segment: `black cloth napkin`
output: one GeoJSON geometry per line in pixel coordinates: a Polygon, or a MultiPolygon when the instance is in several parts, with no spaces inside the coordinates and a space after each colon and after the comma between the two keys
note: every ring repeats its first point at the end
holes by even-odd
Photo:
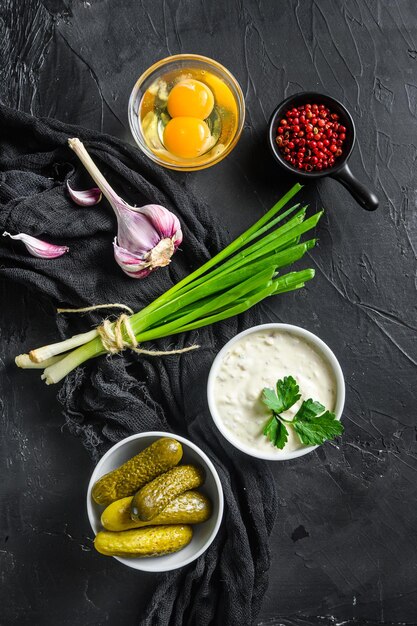
{"type": "MultiPolygon", "coordinates": [[[[0,239],[0,272],[2,276],[24,284],[46,297],[51,304],[51,313],[56,306],[80,307],[99,303],[122,302],[138,310],[208,259],[227,243],[227,236],[208,209],[185,191],[181,178],[153,165],[136,149],[112,137],[50,119],[38,119],[0,105],[0,228],[14,234],[22,232],[69,246],[70,252],[53,261],[31,257],[22,242],[0,239]],[[136,280],[124,275],[113,259],[112,240],[116,233],[116,220],[106,200],[91,208],[75,206],[66,193],[65,182],[69,177],[74,188],[85,188],[91,184],[76,156],[67,146],[67,138],[77,136],[83,141],[92,157],[119,194],[131,204],[159,203],[177,214],[182,224],[184,241],[169,267],[157,270],[146,279],[136,280]]],[[[215,354],[234,334],[259,321],[259,307],[236,318],[190,333],[159,341],[153,346],[163,350],[198,342],[202,347],[196,352],[164,357],[144,357],[126,351],[123,355],[97,359],[76,370],[56,389],[70,430],[79,437],[95,461],[115,442],[131,434],[147,430],[163,430],[185,435],[206,451],[218,470],[224,490],[226,506],[222,525],[214,543],[196,562],[180,570],[159,575],[155,592],[139,622],[146,626],[250,625],[257,614],[268,583],[269,554],[268,541],[276,513],[276,497],[274,483],[267,465],[238,452],[225,441],[212,423],[206,402],[205,389],[208,372],[215,354]]],[[[57,316],[57,340],[88,329],[103,318],[95,313],[82,316],[57,316]]],[[[22,352],[39,346],[22,345],[22,352]]],[[[22,376],[36,375],[30,372],[22,372],[22,376]]]]}

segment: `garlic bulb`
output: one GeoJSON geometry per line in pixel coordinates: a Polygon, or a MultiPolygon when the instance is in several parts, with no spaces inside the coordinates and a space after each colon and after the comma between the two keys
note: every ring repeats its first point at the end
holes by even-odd
{"type": "Polygon", "coordinates": [[[148,205],[139,208],[119,207],[116,212],[118,223],[118,234],[114,241],[114,253],[116,261],[125,273],[134,278],[142,278],[148,275],[154,269],[168,265],[173,254],[182,241],[182,233],[178,218],[162,206],[156,205],[148,205]]]}
{"type": "Polygon", "coordinates": [[[127,275],[134,278],[143,278],[159,267],[163,267],[169,264],[172,256],[182,241],[182,233],[179,220],[175,215],[162,206],[153,204],[137,207],[130,206],[116,194],[92,160],[82,143],[76,138],[68,139],[69,146],[78,156],[111,205],[116,215],[118,224],[118,233],[114,240],[114,254],[116,262],[127,275]]]}

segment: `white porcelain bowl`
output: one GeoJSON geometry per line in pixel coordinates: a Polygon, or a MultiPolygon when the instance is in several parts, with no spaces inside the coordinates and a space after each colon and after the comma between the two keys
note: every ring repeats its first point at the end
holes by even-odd
{"type": "Polygon", "coordinates": [[[261,330],[280,330],[285,331],[304,339],[318,350],[328,363],[334,374],[336,382],[336,400],[335,413],[337,420],[341,419],[345,401],[345,386],[343,374],[339,363],[331,349],[316,335],[300,327],[288,324],[276,323],[271,323],[252,327],[238,334],[227,343],[219,352],[213,362],[209,375],[207,389],[208,402],[211,415],[215,424],[224,437],[237,448],[247,454],[260,459],[276,461],[290,460],[308,454],[319,446],[305,446],[292,452],[283,450],[267,452],[259,451],[246,445],[240,440],[236,438],[230,430],[226,428],[217,408],[214,391],[215,380],[222,362],[227,353],[233,345],[243,337],[261,330]]]}
{"type": "Polygon", "coordinates": [[[204,452],[192,442],[180,436],[165,432],[153,431],[133,435],[122,440],[109,449],[99,462],[93,472],[88,486],[87,497],[87,512],[92,529],[96,535],[102,529],[100,518],[105,507],[95,503],[91,495],[92,487],[101,476],[115,469],[140,452],[156,440],[162,437],[173,437],[183,445],[183,457],[180,464],[198,464],[206,471],[205,483],[199,490],[211,499],[213,510],[210,519],[203,523],[193,526],[193,537],[190,543],[179,552],[163,556],[142,558],[129,558],[113,557],[125,565],[138,570],[153,572],[165,572],[185,566],[195,560],[210,546],[218,531],[222,519],[224,502],[222,486],[217,472],[213,464],[204,452]]]}

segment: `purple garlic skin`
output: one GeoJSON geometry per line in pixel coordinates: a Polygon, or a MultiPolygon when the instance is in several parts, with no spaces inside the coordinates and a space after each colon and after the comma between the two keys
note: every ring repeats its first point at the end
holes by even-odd
{"type": "Polygon", "coordinates": [[[5,231],[2,236],[7,236],[14,240],[19,240],[23,242],[31,255],[38,258],[47,259],[58,258],[70,250],[67,246],[54,245],[24,233],[13,235],[5,231]]]}
{"type": "Polygon", "coordinates": [[[118,234],[114,241],[114,254],[116,262],[127,275],[134,278],[143,278],[147,276],[158,267],[163,267],[169,264],[172,256],[182,241],[183,237],[179,220],[175,215],[160,205],[148,205],[138,208],[117,202],[116,212],[118,224],[118,234]]]}

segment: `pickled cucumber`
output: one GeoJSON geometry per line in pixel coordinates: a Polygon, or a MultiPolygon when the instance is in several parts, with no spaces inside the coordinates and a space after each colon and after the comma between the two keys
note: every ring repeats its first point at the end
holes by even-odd
{"type": "Polygon", "coordinates": [[[169,469],[178,464],[182,457],[183,452],[181,444],[173,438],[161,438],[154,442],[140,453],[115,470],[106,474],[97,481],[93,487],[92,492],[93,500],[99,504],[106,505],[121,498],[132,495],[144,485],[169,469]]]}
{"type": "Polygon", "coordinates": [[[197,524],[206,521],[211,515],[212,508],[210,500],[204,495],[196,491],[187,491],[173,500],[164,508],[162,512],[150,521],[132,520],[131,515],[131,503],[134,497],[127,497],[116,501],[110,504],[103,512],[101,518],[101,522],[104,528],[110,531],[119,531],[153,525],[180,524],[197,524]]]}
{"type": "Polygon", "coordinates": [[[152,526],[119,532],[100,531],[96,536],[94,542],[95,549],[102,554],[110,556],[131,557],[147,557],[158,556],[175,552],[180,550],[190,543],[193,532],[191,526],[187,525],[168,525],[164,526],[152,526]]]}
{"type": "Polygon", "coordinates": [[[175,498],[186,491],[199,487],[204,481],[204,471],[199,467],[188,465],[181,465],[173,468],[153,480],[140,489],[135,495],[132,501],[131,508],[131,515],[133,520],[149,521],[156,517],[175,498]]]}

